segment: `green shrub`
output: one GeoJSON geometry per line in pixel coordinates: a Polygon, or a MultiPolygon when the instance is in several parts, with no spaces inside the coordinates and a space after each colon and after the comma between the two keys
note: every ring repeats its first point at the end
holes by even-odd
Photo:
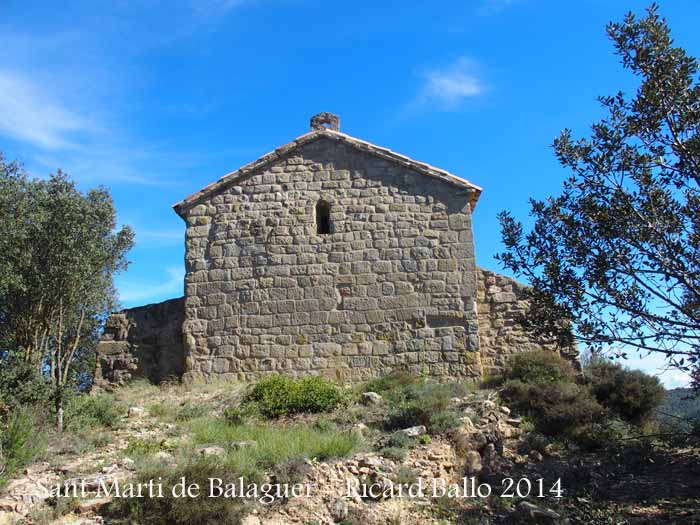
{"type": "Polygon", "coordinates": [[[604,410],[586,388],[574,383],[560,382],[527,383],[520,380],[510,380],[505,383],[501,395],[515,410],[532,418],[538,431],[546,435],[553,436],[570,435],[574,433],[577,427],[599,421],[604,414],[604,410]]]}
{"type": "Polygon", "coordinates": [[[393,447],[385,447],[379,450],[379,454],[384,457],[396,461],[402,461],[406,458],[407,452],[405,448],[397,447],[393,447]]]}
{"type": "Polygon", "coordinates": [[[126,407],[115,399],[113,395],[105,393],[98,394],[77,394],[69,398],[66,404],[65,415],[65,422],[66,428],[73,431],[77,431],[81,429],[91,429],[97,427],[115,428],[126,413],[126,407]]]}
{"type": "Polygon", "coordinates": [[[189,421],[196,418],[203,416],[209,411],[209,407],[203,404],[197,404],[187,401],[180,406],[175,415],[175,420],[179,422],[189,421]]]}
{"type": "Polygon", "coordinates": [[[275,465],[271,470],[270,474],[275,483],[282,484],[286,484],[290,485],[301,482],[307,474],[311,471],[311,467],[309,463],[305,458],[299,457],[295,457],[275,465]]]}
{"type": "Polygon", "coordinates": [[[248,416],[248,412],[245,408],[238,406],[231,406],[225,408],[223,412],[223,417],[226,422],[231,425],[239,425],[244,423],[248,416]]]}
{"type": "Polygon", "coordinates": [[[11,410],[21,405],[32,406],[35,410],[46,409],[50,408],[50,401],[52,397],[52,392],[50,384],[40,373],[37,366],[17,357],[10,356],[4,359],[0,359],[0,405],[4,405],[11,410]]]}
{"type": "Polygon", "coordinates": [[[610,410],[621,418],[631,423],[640,424],[648,420],[664,400],[665,390],[657,378],[638,370],[630,370],[617,363],[599,358],[593,358],[585,369],[591,390],[599,403],[610,410]]]}
{"type": "Polygon", "coordinates": [[[4,472],[0,472],[0,487],[24,466],[32,461],[43,452],[46,445],[46,440],[39,423],[40,416],[31,408],[19,406],[12,410],[6,418],[0,424],[0,466],[4,466],[4,472]]]}
{"type": "Polygon", "coordinates": [[[387,430],[401,429],[413,426],[422,425],[426,427],[429,433],[435,434],[445,432],[458,427],[460,414],[450,408],[452,398],[463,392],[462,387],[458,384],[441,384],[427,381],[422,383],[409,384],[401,390],[392,392],[388,397],[390,404],[389,412],[387,416],[386,424],[387,430]]]}
{"type": "Polygon", "coordinates": [[[512,380],[521,381],[527,383],[553,383],[563,381],[567,382],[575,380],[575,372],[571,364],[556,353],[549,351],[533,351],[514,354],[507,362],[503,371],[503,379],[507,381],[512,380]]]}
{"type": "Polygon", "coordinates": [[[396,432],[391,434],[386,441],[386,445],[392,447],[405,448],[409,448],[415,444],[415,439],[408,436],[402,432],[396,432]]]}
{"type": "Polygon", "coordinates": [[[315,413],[328,411],[337,407],[342,402],[342,394],[338,386],[320,377],[313,376],[296,379],[279,375],[275,375],[261,380],[253,388],[247,398],[247,402],[254,402],[262,415],[266,417],[273,418],[283,415],[305,412],[315,413]]]}
{"type": "Polygon", "coordinates": [[[124,452],[126,455],[132,459],[140,458],[152,455],[162,450],[161,443],[153,440],[135,439],[129,442],[124,452]]]}
{"type": "Polygon", "coordinates": [[[362,385],[362,392],[374,392],[379,393],[400,391],[411,385],[414,385],[420,382],[420,378],[417,376],[403,370],[394,370],[388,374],[379,378],[370,381],[362,385]]]}
{"type": "MultiPolygon", "coordinates": [[[[138,523],[142,525],[158,525],[165,523],[172,525],[192,525],[209,524],[238,525],[252,507],[251,502],[245,498],[207,497],[210,480],[216,478],[222,479],[226,483],[232,483],[241,476],[224,463],[210,460],[198,460],[176,468],[159,466],[141,471],[136,481],[140,483],[147,483],[152,479],[162,478],[163,497],[125,498],[115,498],[106,513],[113,520],[123,520],[129,523],[138,523]],[[180,482],[183,476],[188,484],[198,484],[201,492],[199,497],[173,497],[173,487],[180,482]]],[[[245,483],[261,481],[258,479],[245,479],[245,483]]]]}
{"type": "Polygon", "coordinates": [[[584,451],[594,451],[604,449],[612,449],[620,445],[624,442],[627,444],[635,435],[629,423],[618,419],[613,419],[598,423],[598,422],[582,426],[576,429],[571,437],[574,442],[584,451]]]}
{"type": "Polygon", "coordinates": [[[550,442],[548,438],[541,433],[536,431],[531,431],[524,435],[518,444],[518,452],[521,454],[527,454],[531,451],[534,450],[544,454],[547,446],[550,442]]]}

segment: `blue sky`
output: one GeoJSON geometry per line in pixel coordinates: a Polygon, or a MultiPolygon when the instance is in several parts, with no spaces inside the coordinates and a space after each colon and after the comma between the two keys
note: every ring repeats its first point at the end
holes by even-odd
{"type": "MultiPolygon", "coordinates": [[[[501,249],[496,213],[504,208],[525,219],[528,197],[543,197],[557,192],[566,173],[554,158],[550,143],[565,126],[581,136],[602,113],[595,96],[634,90],[635,80],[619,66],[603,27],[629,10],[641,13],[649,2],[592,0],[560,1],[519,0],[336,2],[309,0],[52,1],[0,0],[0,148],[8,157],[21,159],[32,174],[42,177],[60,166],[85,188],[105,184],[114,196],[120,222],[134,227],[137,241],[129,270],[116,279],[124,307],[155,302],[182,294],[184,227],[170,205],[226,173],[307,131],[310,116],[325,110],[340,114],[342,131],[448,170],[485,188],[473,217],[478,264],[499,271],[493,255],[501,249]]],[[[660,10],[669,21],[677,43],[696,56],[700,55],[700,4],[695,0],[666,0],[660,10]]],[[[630,364],[658,373],[659,361],[633,359],[630,364]]],[[[685,379],[675,371],[662,374],[667,386],[683,385],[685,379]]]]}

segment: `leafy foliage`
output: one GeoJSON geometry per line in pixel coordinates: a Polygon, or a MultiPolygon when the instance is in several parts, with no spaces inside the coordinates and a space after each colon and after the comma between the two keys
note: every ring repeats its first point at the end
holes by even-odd
{"type": "Polygon", "coordinates": [[[24,466],[29,463],[45,449],[46,442],[40,426],[39,415],[29,407],[17,407],[0,421],[0,468],[0,487],[24,466]]]}
{"type": "Polygon", "coordinates": [[[564,381],[573,381],[575,374],[572,364],[554,352],[542,350],[515,354],[508,360],[504,367],[503,378],[510,380],[541,383],[550,383],[564,381]]]}
{"type": "Polygon", "coordinates": [[[256,403],[258,409],[263,416],[272,418],[287,414],[306,412],[312,413],[329,411],[337,407],[343,399],[342,394],[338,386],[320,377],[313,376],[296,379],[279,375],[274,375],[259,381],[253,388],[246,401],[256,403]]]}
{"type": "Polygon", "coordinates": [[[578,427],[600,420],[604,414],[604,410],[586,388],[573,382],[538,382],[530,383],[519,380],[510,380],[505,383],[502,395],[517,412],[526,414],[533,419],[538,430],[545,435],[554,436],[572,436],[578,427]]]}
{"type": "Polygon", "coordinates": [[[21,405],[28,405],[38,408],[47,405],[51,392],[50,386],[46,378],[41,375],[37,367],[13,354],[8,354],[5,359],[0,359],[0,404],[5,406],[7,410],[12,410],[21,405]]]}
{"type": "Polygon", "coordinates": [[[211,478],[217,478],[231,482],[240,476],[230,469],[227,465],[207,460],[191,461],[182,466],[164,468],[160,466],[145,470],[139,473],[136,482],[146,483],[150,480],[162,477],[163,497],[125,498],[115,498],[108,511],[108,515],[116,523],[139,523],[145,525],[158,525],[164,523],[175,525],[195,525],[210,523],[216,523],[224,525],[238,525],[251,507],[245,498],[206,497],[211,478]],[[202,492],[201,497],[174,497],[173,489],[181,480],[183,476],[188,484],[197,484],[202,492]]]}
{"type": "Polygon", "coordinates": [[[114,303],[113,274],[127,266],[125,255],[133,243],[133,235],[128,226],[116,231],[115,212],[109,192],[104,187],[81,193],[67,175],[60,171],[46,179],[29,179],[18,163],[7,163],[0,154],[0,223],[3,229],[0,246],[0,349],[17,354],[40,369],[46,364],[50,381],[53,385],[58,427],[62,426],[63,400],[65,390],[74,384],[87,381],[86,368],[80,364],[92,357],[100,324],[114,303]]]}
{"type": "Polygon", "coordinates": [[[459,383],[440,384],[435,382],[418,380],[418,382],[405,382],[403,387],[395,388],[385,393],[390,405],[386,420],[385,426],[388,430],[399,429],[420,425],[424,425],[430,434],[438,434],[447,432],[459,426],[459,419],[461,415],[451,407],[451,398],[463,396],[468,392],[465,386],[459,383]]]}
{"type": "Polygon", "coordinates": [[[638,370],[631,370],[624,368],[621,364],[600,358],[595,358],[588,365],[586,371],[592,393],[601,405],[612,411],[626,421],[639,424],[649,419],[664,399],[665,390],[657,378],[644,373],[638,370]]]}
{"type": "Polygon", "coordinates": [[[499,214],[506,251],[498,256],[506,268],[530,280],[533,309],[529,317],[539,333],[570,344],[572,333],[559,320],[570,319],[577,338],[597,351],[611,350],[624,357],[629,349],[658,352],[681,370],[697,369],[700,356],[700,135],[700,89],[697,60],[673,44],[669,28],[653,4],[646,17],[638,19],[630,12],[622,23],[610,23],[606,29],[623,66],[641,80],[635,96],[627,99],[622,93],[598,99],[609,115],[593,125],[590,138],[575,140],[567,129],[553,142],[558,160],[572,172],[559,196],[530,203],[535,226],[526,234],[523,225],[506,212],[499,214]]]}
{"type": "Polygon", "coordinates": [[[114,399],[114,396],[104,393],[98,394],[78,394],[69,398],[66,408],[66,427],[73,430],[82,429],[109,428],[115,428],[123,417],[126,415],[126,407],[114,399]]]}

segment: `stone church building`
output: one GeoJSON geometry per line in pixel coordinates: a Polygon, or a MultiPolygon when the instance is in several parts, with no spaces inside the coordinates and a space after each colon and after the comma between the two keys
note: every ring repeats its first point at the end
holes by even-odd
{"type": "Polygon", "coordinates": [[[97,382],[116,383],[137,375],[159,381],[169,376],[252,378],[264,373],[319,374],[341,381],[362,381],[402,367],[434,377],[478,378],[501,365],[509,353],[541,347],[518,323],[527,308],[523,286],[509,278],[477,268],[474,252],[472,214],[482,192],[481,187],[445,171],[340,132],[338,117],[324,112],[311,119],[311,131],[223,177],[174,205],[174,211],[186,222],[185,297],[116,313],[109,318],[98,352],[97,382]]]}

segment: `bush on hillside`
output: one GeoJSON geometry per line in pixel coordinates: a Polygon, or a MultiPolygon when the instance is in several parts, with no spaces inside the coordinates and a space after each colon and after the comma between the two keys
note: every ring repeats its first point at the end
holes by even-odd
{"type": "Polygon", "coordinates": [[[399,390],[388,392],[387,398],[390,404],[386,425],[387,429],[392,430],[421,425],[425,426],[430,434],[437,434],[447,432],[459,426],[461,414],[451,408],[451,398],[465,396],[468,389],[459,383],[441,384],[428,381],[417,383],[409,383],[399,390]]]}
{"type": "Polygon", "coordinates": [[[421,382],[421,378],[404,370],[397,369],[384,376],[369,381],[362,386],[362,392],[369,392],[384,393],[399,392],[412,385],[415,385],[421,382]]]}
{"type": "Polygon", "coordinates": [[[126,407],[115,399],[113,395],[104,393],[98,394],[78,394],[70,397],[66,405],[65,420],[67,429],[74,431],[99,427],[106,428],[115,428],[126,412],[126,407]]]}
{"type": "Polygon", "coordinates": [[[535,423],[537,430],[543,434],[550,436],[573,436],[579,426],[593,423],[601,419],[605,411],[585,387],[572,382],[545,382],[529,383],[518,380],[511,380],[506,382],[501,395],[509,404],[513,408],[520,413],[528,415],[535,423]]]}
{"type": "Polygon", "coordinates": [[[265,417],[273,418],[289,414],[306,412],[315,413],[329,411],[337,407],[343,399],[342,394],[338,386],[321,377],[311,376],[297,379],[279,375],[274,375],[259,381],[252,389],[247,398],[247,402],[255,403],[260,413],[265,417]]]}
{"type": "Polygon", "coordinates": [[[656,409],[660,406],[664,399],[665,390],[657,378],[638,370],[630,370],[617,363],[600,358],[592,358],[586,369],[586,374],[593,394],[600,404],[607,408],[624,420],[632,423],[639,424],[649,419],[656,409]]]}
{"type": "Polygon", "coordinates": [[[36,410],[42,408],[49,409],[52,392],[49,383],[39,372],[37,366],[15,356],[11,355],[6,358],[0,360],[0,403],[11,410],[21,405],[33,406],[36,410]]]}
{"type": "Polygon", "coordinates": [[[43,433],[40,428],[39,421],[40,416],[33,410],[27,407],[20,406],[12,410],[0,424],[0,466],[4,466],[4,471],[0,472],[0,487],[24,466],[34,460],[38,455],[42,453],[46,444],[43,433]]]}
{"type": "MultiPolygon", "coordinates": [[[[238,525],[251,508],[250,500],[244,497],[208,497],[210,480],[221,479],[225,483],[234,483],[240,476],[223,463],[209,460],[199,460],[176,468],[159,466],[140,472],[136,481],[142,483],[147,483],[152,479],[162,477],[163,497],[125,498],[117,498],[110,504],[107,513],[110,518],[143,525],[158,525],[165,523],[172,525],[196,525],[214,523],[225,525],[238,525]],[[173,489],[180,481],[183,476],[187,485],[198,484],[200,492],[199,497],[177,497],[173,495],[173,489]]],[[[262,481],[257,479],[251,479],[244,482],[249,483],[262,481]]]]}
{"type": "Polygon", "coordinates": [[[554,383],[564,381],[573,381],[575,378],[575,371],[571,364],[556,353],[549,351],[534,351],[515,354],[509,359],[504,368],[502,379],[520,381],[527,383],[554,383]]]}

